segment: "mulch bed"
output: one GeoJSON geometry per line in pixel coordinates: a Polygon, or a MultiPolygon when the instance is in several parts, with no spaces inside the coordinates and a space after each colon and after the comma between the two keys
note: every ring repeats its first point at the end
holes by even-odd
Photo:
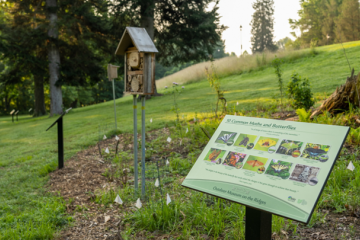
{"type": "MultiPolygon", "coordinates": [[[[115,180],[112,182],[102,175],[109,166],[100,155],[97,146],[95,146],[77,153],[77,155],[66,161],[64,168],[50,173],[49,191],[64,198],[67,203],[67,212],[74,217],[74,222],[67,228],[61,232],[57,239],[65,240],[92,239],[97,239],[118,240],[122,239],[120,233],[123,226],[121,221],[125,213],[131,211],[135,211],[135,208],[130,206],[120,207],[117,205],[110,205],[110,207],[105,207],[93,201],[96,192],[102,190],[109,190],[122,184],[115,180]]],[[[350,226],[353,225],[356,232],[355,240],[360,240],[360,219],[356,216],[350,215],[350,213],[342,214],[330,213],[326,217],[324,223],[318,224],[311,228],[308,228],[302,224],[298,226],[297,232],[297,236],[289,236],[289,233],[283,231],[281,236],[272,235],[274,239],[354,239],[350,237],[350,226]]],[[[132,134],[121,134],[120,141],[119,150],[123,151],[132,149],[132,144],[122,144],[131,138],[132,134]]],[[[156,239],[171,239],[176,236],[171,236],[159,231],[150,234],[156,239]]],[[[112,138],[101,142],[102,146],[107,146],[113,150],[116,146],[116,141],[112,138]]],[[[149,133],[148,138],[155,138],[161,134],[168,133],[168,129],[162,129],[149,133]]],[[[132,239],[146,239],[150,235],[145,231],[141,231],[132,239]]],[[[182,155],[186,156],[186,151],[181,151],[178,144],[174,144],[173,148],[178,152],[182,152],[182,155]]],[[[206,236],[203,239],[211,239],[206,236]]]]}

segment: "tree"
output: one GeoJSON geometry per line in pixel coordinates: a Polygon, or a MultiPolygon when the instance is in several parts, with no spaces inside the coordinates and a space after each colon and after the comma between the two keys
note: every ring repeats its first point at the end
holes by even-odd
{"type": "Polygon", "coordinates": [[[230,54],[225,52],[225,41],[220,41],[217,45],[213,53],[212,52],[212,56],[214,59],[218,59],[229,56],[230,54]]]}
{"type": "Polygon", "coordinates": [[[49,22],[48,33],[49,44],[48,45],[48,57],[49,63],[50,87],[51,102],[50,107],[50,115],[57,114],[62,114],[62,95],[61,86],[57,85],[58,79],[59,81],[60,55],[59,50],[57,45],[58,35],[58,30],[57,7],[57,0],[46,0],[46,4],[47,18],[49,22]]]}
{"type": "Polygon", "coordinates": [[[0,58],[7,64],[7,68],[0,77],[0,81],[5,86],[20,84],[23,78],[33,79],[34,83],[34,93],[35,97],[34,116],[46,115],[44,95],[44,84],[43,80],[46,74],[46,49],[42,47],[46,40],[46,35],[40,25],[35,13],[39,7],[39,3],[34,4],[24,1],[19,2],[16,4],[12,4],[10,0],[1,4],[3,15],[1,16],[0,35],[0,51],[2,54],[0,58]]]}
{"type": "Polygon", "coordinates": [[[44,83],[50,83],[52,103],[51,108],[53,113],[61,113],[61,86],[65,85],[74,86],[93,86],[106,77],[105,65],[112,56],[118,40],[115,36],[114,28],[119,28],[122,23],[111,24],[111,17],[108,13],[109,7],[107,0],[64,0],[58,2],[54,0],[9,0],[2,4],[2,9],[8,13],[7,17],[0,26],[0,50],[3,54],[0,58],[11,63],[6,75],[1,76],[0,79],[6,79],[7,84],[18,84],[21,78],[26,77],[33,79],[35,91],[35,116],[45,114],[44,93],[44,83]]]}
{"type": "Polygon", "coordinates": [[[253,53],[262,52],[266,50],[275,51],[277,48],[273,41],[273,25],[274,21],[273,17],[274,11],[274,0],[257,0],[253,3],[253,7],[255,11],[252,16],[252,20],[250,24],[252,28],[251,30],[252,38],[251,36],[252,50],[253,53]]]}
{"type": "Polygon", "coordinates": [[[176,65],[192,61],[199,61],[208,59],[210,55],[214,52],[216,45],[221,39],[221,34],[225,27],[219,24],[219,16],[217,12],[217,8],[218,0],[195,0],[191,1],[173,0],[113,0],[114,11],[116,14],[115,21],[124,23],[130,26],[136,26],[145,28],[155,44],[159,52],[156,56],[157,60],[164,66],[176,65]],[[216,3],[211,11],[206,11],[207,5],[212,2],[216,3]]]}
{"type": "Polygon", "coordinates": [[[293,30],[298,29],[301,31],[301,35],[297,39],[300,44],[304,47],[310,46],[311,42],[316,42],[320,45],[330,44],[336,42],[340,41],[336,34],[336,21],[339,16],[342,4],[343,4],[344,0],[301,0],[300,3],[301,8],[299,12],[300,19],[298,20],[289,19],[289,22],[293,30]]]}
{"type": "Polygon", "coordinates": [[[340,15],[339,16],[336,21],[336,36],[339,42],[348,41],[354,41],[359,39],[360,23],[359,4],[358,0],[343,0],[341,7],[340,15]]]}
{"type": "Polygon", "coordinates": [[[280,40],[276,42],[277,47],[282,50],[285,50],[286,46],[287,43],[293,41],[288,37],[284,37],[286,38],[280,39],[280,40]]]}

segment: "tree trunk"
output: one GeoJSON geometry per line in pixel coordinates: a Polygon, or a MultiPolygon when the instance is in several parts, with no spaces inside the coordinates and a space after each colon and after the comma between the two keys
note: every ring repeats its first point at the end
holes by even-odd
{"type": "Polygon", "coordinates": [[[50,79],[50,117],[54,114],[62,114],[62,95],[61,86],[56,86],[56,84],[59,79],[60,57],[59,51],[57,45],[58,32],[57,25],[57,16],[56,12],[57,4],[57,0],[46,0],[47,11],[48,11],[47,17],[49,21],[49,26],[48,35],[50,42],[48,48],[49,71],[50,79]]]}
{"type": "Polygon", "coordinates": [[[360,73],[356,76],[353,69],[350,77],[348,77],[345,84],[337,88],[334,93],[325,100],[320,107],[313,112],[310,118],[312,118],[320,114],[325,111],[327,111],[333,114],[344,111],[349,109],[349,104],[350,102],[353,106],[360,107],[360,97],[359,99],[360,93],[359,94],[360,84],[359,80],[360,76],[360,73]]]}
{"type": "MultiPolygon", "coordinates": [[[[153,0],[142,0],[141,5],[141,27],[145,28],[149,35],[152,40],[154,41],[154,17],[155,1],[153,0]]],[[[157,92],[156,81],[155,82],[155,83],[154,96],[163,96],[157,92]]],[[[151,98],[150,94],[145,97],[150,98],[151,98]]]]}
{"type": "Polygon", "coordinates": [[[36,75],[35,77],[34,75],[34,83],[35,87],[34,89],[35,101],[35,105],[33,115],[34,117],[39,116],[45,115],[46,113],[45,103],[44,96],[44,90],[43,77],[41,76],[36,75]]]}

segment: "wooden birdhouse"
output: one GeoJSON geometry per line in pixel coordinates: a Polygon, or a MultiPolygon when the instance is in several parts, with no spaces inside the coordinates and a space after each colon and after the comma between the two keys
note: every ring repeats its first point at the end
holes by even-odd
{"type": "Polygon", "coordinates": [[[125,60],[124,79],[124,92],[127,93],[143,95],[150,95],[154,94],[155,86],[155,55],[158,51],[150,37],[145,29],[145,28],[127,27],[123,34],[116,50],[115,55],[124,55],[125,60]]]}

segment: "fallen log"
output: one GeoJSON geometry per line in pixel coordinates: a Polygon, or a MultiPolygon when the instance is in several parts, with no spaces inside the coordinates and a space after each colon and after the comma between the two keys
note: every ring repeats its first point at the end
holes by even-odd
{"type": "Polygon", "coordinates": [[[349,109],[350,102],[353,106],[360,107],[360,100],[359,95],[360,82],[359,84],[360,73],[354,76],[354,69],[353,69],[350,77],[347,77],[346,83],[336,89],[334,93],[327,98],[322,104],[322,105],[315,110],[309,118],[313,118],[318,115],[326,111],[330,112],[332,114],[345,111],[349,109]]]}

